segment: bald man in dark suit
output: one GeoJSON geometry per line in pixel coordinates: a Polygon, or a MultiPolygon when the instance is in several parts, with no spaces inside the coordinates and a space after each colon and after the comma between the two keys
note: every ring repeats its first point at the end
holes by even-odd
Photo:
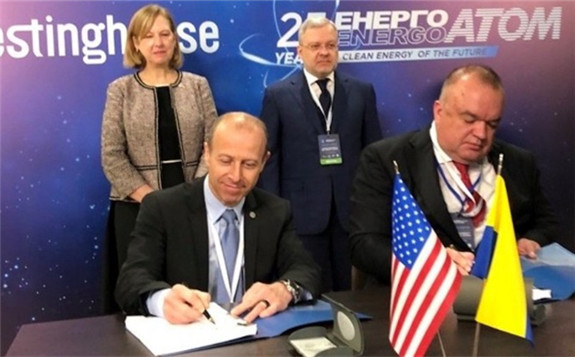
{"type": "Polygon", "coordinates": [[[489,66],[469,65],[454,69],[444,81],[440,97],[434,104],[434,119],[431,125],[421,130],[400,135],[374,143],[365,149],[352,187],[350,227],[351,252],[353,265],[383,283],[389,283],[391,274],[391,254],[392,226],[391,217],[393,180],[395,175],[394,160],[398,165],[400,175],[421,207],[426,217],[463,275],[467,274],[472,266],[476,247],[480,244],[494,192],[494,184],[499,155],[503,153],[504,161],[501,175],[505,179],[519,252],[523,256],[534,258],[538,249],[554,240],[558,233],[558,221],[540,186],[539,173],[533,155],[525,150],[496,139],[495,133],[502,117],[505,93],[499,76],[489,66]],[[467,167],[472,189],[464,184],[458,165],[467,167]],[[470,209],[471,201],[476,209],[470,209]]]}
{"type": "Polygon", "coordinates": [[[231,314],[242,315],[248,323],[258,317],[267,317],[285,309],[290,305],[317,297],[320,289],[319,269],[301,243],[293,226],[289,202],[262,190],[254,187],[268,157],[265,126],[260,120],[246,113],[228,113],[217,121],[203,150],[208,170],[207,177],[150,194],[143,200],[126,261],[121,269],[116,289],[116,298],[121,309],[129,314],[143,314],[163,317],[172,323],[189,323],[202,318],[202,313],[213,299],[222,305],[232,304],[231,314]],[[238,229],[237,252],[229,258],[221,253],[225,248],[220,231],[226,232],[230,224],[238,229]],[[228,224],[220,219],[228,211],[233,211],[238,218],[228,224]],[[226,271],[231,262],[233,274],[226,271]]]}

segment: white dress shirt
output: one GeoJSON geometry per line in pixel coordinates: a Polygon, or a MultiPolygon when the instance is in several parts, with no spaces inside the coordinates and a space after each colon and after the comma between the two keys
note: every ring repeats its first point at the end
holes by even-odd
{"type": "MultiPolygon", "coordinates": [[[[323,112],[323,110],[319,100],[321,93],[321,89],[317,83],[318,78],[313,75],[304,69],[303,71],[311,94],[314,101],[318,107],[324,115],[326,122],[326,130],[329,135],[331,127],[332,119],[332,112],[331,108],[327,116],[323,112]]],[[[332,100],[331,103],[332,103],[331,107],[333,107],[333,100],[335,92],[335,78],[334,71],[327,76],[328,80],[326,87],[331,96],[332,100]]]]}
{"type": "MultiPolygon", "coordinates": [[[[215,240],[219,240],[219,236],[225,228],[225,222],[219,219],[225,210],[230,208],[234,210],[238,219],[238,227],[240,234],[240,241],[244,241],[244,231],[242,210],[245,200],[245,196],[235,207],[228,207],[222,204],[215,196],[209,186],[209,175],[207,175],[204,181],[204,196],[208,220],[209,244],[209,292],[211,296],[215,296],[215,289],[217,289],[216,277],[222,274],[217,253],[215,240]]],[[[153,316],[164,317],[163,308],[165,298],[170,289],[166,288],[155,292],[147,298],[146,303],[148,310],[153,316]]],[[[241,251],[241,274],[243,274],[244,268],[243,248],[241,251]]],[[[240,248],[244,245],[240,242],[240,248]]]]}
{"type": "MultiPolygon", "coordinates": [[[[433,122],[430,129],[430,135],[433,145],[434,155],[438,165],[437,168],[440,186],[445,203],[450,214],[456,214],[462,211],[463,200],[467,198],[474,200],[472,194],[463,182],[459,172],[453,163],[453,161],[440,146],[437,139],[437,134],[435,122],[433,122]]],[[[484,200],[487,205],[485,218],[481,224],[474,228],[474,247],[478,245],[482,237],[486,224],[487,213],[491,207],[495,190],[495,185],[496,173],[494,168],[488,161],[486,157],[479,163],[473,163],[469,165],[468,171],[471,183],[475,185],[475,189],[484,200]]]]}

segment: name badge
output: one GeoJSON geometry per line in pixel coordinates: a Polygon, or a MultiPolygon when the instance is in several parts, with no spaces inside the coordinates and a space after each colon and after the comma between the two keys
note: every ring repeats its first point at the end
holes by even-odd
{"type": "Polygon", "coordinates": [[[469,248],[474,249],[474,228],[472,220],[470,217],[463,217],[457,213],[452,213],[451,216],[459,235],[462,239],[469,247],[469,248]]]}
{"type": "Polygon", "coordinates": [[[339,134],[328,134],[326,135],[319,135],[318,138],[319,149],[320,165],[337,165],[343,163],[341,152],[339,134]]]}

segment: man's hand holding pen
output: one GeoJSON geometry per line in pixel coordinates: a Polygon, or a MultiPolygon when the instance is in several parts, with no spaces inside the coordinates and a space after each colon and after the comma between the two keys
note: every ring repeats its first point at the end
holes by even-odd
{"type": "Polygon", "coordinates": [[[206,318],[210,320],[211,317],[206,309],[210,305],[211,298],[209,294],[200,290],[190,289],[181,284],[176,284],[169,291],[164,301],[163,310],[164,316],[167,321],[173,324],[186,324],[206,318]]]}
{"type": "MultiPolygon", "coordinates": [[[[249,324],[259,317],[263,318],[271,316],[286,309],[292,300],[292,295],[283,282],[276,282],[271,284],[257,283],[253,284],[245,293],[241,302],[234,307],[230,312],[230,314],[237,317],[244,315],[242,320],[249,324]]],[[[214,321],[207,310],[211,300],[209,293],[194,289],[191,289],[182,284],[176,284],[169,291],[164,300],[163,308],[164,318],[169,322],[173,324],[185,324],[194,322],[203,319],[207,319],[213,323],[214,321]]]]}

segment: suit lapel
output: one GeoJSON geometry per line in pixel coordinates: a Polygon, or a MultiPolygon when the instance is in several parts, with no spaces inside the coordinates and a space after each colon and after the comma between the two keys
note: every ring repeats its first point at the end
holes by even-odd
{"type": "Polygon", "coordinates": [[[333,102],[332,109],[332,114],[331,133],[338,133],[341,124],[341,120],[347,116],[347,110],[346,106],[348,95],[348,82],[347,78],[341,76],[336,72],[334,75],[335,85],[335,89],[333,102]]]}
{"type": "Polygon", "coordinates": [[[203,183],[205,178],[191,184],[187,184],[185,193],[187,206],[189,213],[188,215],[190,231],[189,233],[193,256],[190,262],[196,262],[195,266],[191,267],[190,271],[202,272],[198,275],[199,277],[199,287],[205,291],[208,291],[209,285],[209,269],[205,268],[209,266],[209,257],[208,253],[209,247],[209,240],[207,220],[207,214],[205,204],[203,189],[203,183]]]}
{"type": "Polygon", "coordinates": [[[325,131],[321,124],[320,118],[318,118],[318,110],[317,106],[314,101],[306,80],[304,73],[302,71],[293,77],[291,83],[294,89],[296,100],[301,107],[301,109],[304,115],[304,120],[310,123],[314,128],[318,134],[322,134],[326,132],[325,131]]]}
{"type": "Polygon", "coordinates": [[[244,248],[245,280],[246,291],[254,282],[255,278],[255,267],[257,263],[257,251],[259,235],[259,227],[260,227],[257,207],[258,205],[253,193],[251,191],[246,197],[243,209],[244,221],[244,248]]]}
{"type": "MultiPolygon", "coordinates": [[[[449,213],[441,192],[436,166],[436,161],[430,136],[428,130],[422,130],[411,139],[412,151],[409,155],[410,165],[406,168],[411,171],[409,177],[412,177],[414,182],[409,187],[416,187],[416,192],[412,192],[424,211],[428,220],[436,230],[439,227],[445,227],[445,232],[436,232],[445,243],[445,239],[457,239],[459,236],[457,230],[449,213]]],[[[400,173],[402,169],[400,166],[400,173]]]]}

